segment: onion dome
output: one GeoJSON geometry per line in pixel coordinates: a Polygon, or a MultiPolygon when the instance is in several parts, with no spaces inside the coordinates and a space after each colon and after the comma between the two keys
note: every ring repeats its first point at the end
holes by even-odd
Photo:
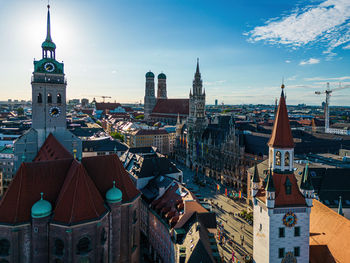
{"type": "Polygon", "coordinates": [[[164,73],[160,73],[158,76],[158,79],[164,79],[165,80],[166,79],[166,75],[164,73]]]}
{"type": "Polygon", "coordinates": [[[31,212],[32,218],[41,218],[49,216],[51,214],[52,208],[51,203],[43,199],[43,193],[39,193],[41,194],[41,199],[34,204],[31,209],[31,212]]]}
{"type": "Polygon", "coordinates": [[[115,183],[115,181],[113,181],[113,187],[111,189],[107,191],[106,195],[106,199],[108,203],[114,203],[121,202],[122,200],[122,193],[120,189],[116,188],[115,183]]]}
{"type": "Polygon", "coordinates": [[[152,73],[154,72],[148,71],[150,72],[147,72],[145,76],[147,77],[145,78],[153,78],[156,76],[152,73]]]}

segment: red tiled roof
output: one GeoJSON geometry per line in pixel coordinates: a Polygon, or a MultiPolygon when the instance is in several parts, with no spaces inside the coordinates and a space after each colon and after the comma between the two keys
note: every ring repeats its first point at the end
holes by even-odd
{"type": "Polygon", "coordinates": [[[50,202],[53,207],[58,196],[67,173],[72,163],[72,159],[66,159],[64,160],[59,160],[28,163],[23,163],[16,174],[4,196],[0,202],[0,222],[3,223],[16,224],[30,221],[31,217],[31,208],[40,198],[40,193],[44,192],[44,199],[50,202]]]}
{"type": "MultiPolygon", "coordinates": [[[[294,174],[280,174],[273,172],[273,181],[275,189],[275,207],[299,206],[306,206],[306,202],[304,197],[300,191],[294,174]],[[291,183],[291,194],[286,194],[285,183],[288,176],[291,183]]],[[[262,187],[257,191],[256,197],[263,202],[266,203],[266,190],[262,187]]]]}
{"type": "Polygon", "coordinates": [[[95,184],[101,195],[104,197],[107,191],[112,188],[114,179],[116,182],[116,187],[122,191],[122,201],[127,202],[131,201],[139,195],[140,193],[135,186],[130,178],[128,173],[123,166],[117,155],[113,154],[114,155],[97,156],[91,157],[87,157],[82,159],[82,163],[86,169],[88,174],[91,178],[95,184]]]}
{"type": "Polygon", "coordinates": [[[91,219],[100,217],[106,210],[103,199],[90,177],[88,176],[86,171],[82,164],[75,160],[74,160],[69,170],[66,178],[61,189],[60,194],[57,200],[53,220],[67,224],[72,224],[91,219]]]}
{"type": "Polygon", "coordinates": [[[176,114],[188,115],[189,113],[189,99],[157,99],[157,102],[152,112],[152,114],[157,113],[172,114],[176,114]]]}
{"type": "Polygon", "coordinates": [[[313,207],[311,208],[310,221],[310,263],[337,262],[349,262],[350,256],[350,220],[340,215],[317,200],[313,200],[313,207]]]}
{"type": "Polygon", "coordinates": [[[281,206],[291,206],[306,205],[306,202],[304,197],[300,191],[295,177],[294,174],[279,174],[274,172],[273,175],[274,185],[276,190],[275,197],[275,205],[276,207],[281,206]],[[287,177],[288,177],[291,183],[291,194],[286,194],[285,182],[286,182],[287,177]]]}
{"type": "Polygon", "coordinates": [[[49,135],[40,149],[37,154],[33,161],[36,162],[41,161],[45,161],[63,159],[72,159],[73,157],[70,152],[65,149],[57,140],[51,133],[49,135]]]}
{"type": "Polygon", "coordinates": [[[288,148],[292,148],[294,147],[294,143],[290,127],[287,109],[284,94],[282,88],[282,92],[278,108],[276,115],[272,133],[269,141],[268,144],[271,147],[288,148]]]}
{"type": "Polygon", "coordinates": [[[95,105],[97,110],[104,110],[102,111],[109,110],[113,110],[121,106],[121,104],[119,103],[111,103],[107,102],[109,103],[96,103],[95,105]]]}
{"type": "MultiPolygon", "coordinates": [[[[18,170],[7,191],[0,201],[0,223],[16,224],[30,221],[31,217],[31,208],[40,198],[40,192],[44,192],[44,199],[50,202],[54,210],[54,220],[70,224],[83,220],[89,220],[94,219],[102,214],[105,210],[103,202],[106,193],[113,185],[114,179],[118,188],[122,191],[123,197],[122,201],[127,202],[132,200],[138,196],[139,192],[134,185],[116,154],[107,156],[102,156],[83,158],[82,164],[72,158],[66,159],[43,161],[38,161],[30,163],[23,163],[18,170]]],[[[47,138],[51,143],[46,141],[44,145],[48,144],[52,146],[53,141],[58,143],[57,147],[63,147],[53,138],[47,138]]],[[[44,157],[46,152],[40,150],[44,157]]]]}

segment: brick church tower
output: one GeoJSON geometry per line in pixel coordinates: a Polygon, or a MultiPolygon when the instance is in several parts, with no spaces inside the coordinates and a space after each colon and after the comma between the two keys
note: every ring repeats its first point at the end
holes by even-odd
{"type": "Polygon", "coordinates": [[[313,190],[310,178],[306,169],[299,189],[293,168],[294,152],[294,144],[289,122],[288,115],[284,93],[284,85],[282,85],[282,91],[275,119],[273,130],[268,144],[269,148],[269,167],[270,169],[264,182],[260,182],[259,176],[256,168],[252,182],[252,191],[254,212],[253,245],[253,254],[254,262],[261,263],[294,262],[309,263],[309,235],[310,213],[312,205],[313,190]]]}

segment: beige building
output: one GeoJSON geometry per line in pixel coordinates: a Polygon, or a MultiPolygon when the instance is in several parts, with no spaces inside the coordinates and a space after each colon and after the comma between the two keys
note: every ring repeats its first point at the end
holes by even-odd
{"type": "Polygon", "coordinates": [[[148,147],[152,146],[157,147],[159,151],[163,154],[168,154],[172,152],[172,147],[169,145],[173,145],[173,141],[171,144],[171,140],[174,140],[172,135],[167,132],[167,131],[163,129],[151,130],[146,130],[142,129],[135,131],[131,132],[126,142],[130,147],[148,147]]]}

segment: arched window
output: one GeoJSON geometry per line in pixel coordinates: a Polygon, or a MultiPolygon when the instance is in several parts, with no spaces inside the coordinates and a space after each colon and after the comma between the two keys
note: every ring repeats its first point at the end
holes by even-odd
{"type": "Polygon", "coordinates": [[[281,152],[279,151],[276,152],[275,163],[278,167],[279,166],[281,165],[281,152]]]}
{"type": "Polygon", "coordinates": [[[290,164],[290,156],[289,152],[286,152],[285,155],[285,160],[284,164],[285,166],[289,166],[290,164]]]}
{"type": "Polygon", "coordinates": [[[60,239],[56,239],[55,242],[55,253],[54,251],[55,255],[60,256],[62,256],[64,253],[64,242],[60,239]]]}
{"type": "Polygon", "coordinates": [[[52,94],[50,93],[48,93],[47,98],[47,103],[52,103],[52,94]]]}
{"type": "Polygon", "coordinates": [[[42,103],[42,94],[40,93],[38,93],[37,99],[37,103],[42,103]]]}
{"type": "Polygon", "coordinates": [[[101,244],[104,245],[107,239],[107,234],[104,227],[103,229],[102,227],[101,236],[101,244]]]}
{"type": "Polygon", "coordinates": [[[1,239],[0,242],[0,256],[8,256],[9,254],[10,247],[10,243],[9,240],[5,239],[1,239]]]}
{"type": "Polygon", "coordinates": [[[87,237],[85,237],[80,239],[77,245],[77,251],[76,253],[80,255],[89,253],[91,250],[91,242],[89,238],[87,237]]]}
{"type": "Polygon", "coordinates": [[[62,103],[62,98],[60,93],[58,93],[57,96],[57,102],[58,104],[62,103]]]}

